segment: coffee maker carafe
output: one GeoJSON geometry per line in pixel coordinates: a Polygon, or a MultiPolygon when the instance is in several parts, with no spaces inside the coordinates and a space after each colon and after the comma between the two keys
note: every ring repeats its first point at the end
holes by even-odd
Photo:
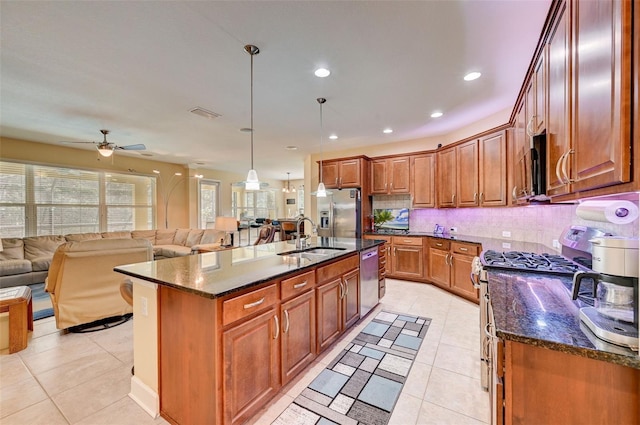
{"type": "Polygon", "coordinates": [[[576,272],[573,279],[573,299],[577,299],[582,280],[586,278],[592,278],[594,282],[592,294],[595,300],[594,307],[580,308],[580,318],[598,338],[616,344],[638,349],[638,287],[638,238],[631,238],[607,236],[591,239],[592,247],[592,264],[593,272],[576,272]]]}

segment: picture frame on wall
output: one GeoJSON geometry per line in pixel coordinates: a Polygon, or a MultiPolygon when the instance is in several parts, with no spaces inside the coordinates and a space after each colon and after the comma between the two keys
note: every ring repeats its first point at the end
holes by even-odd
{"type": "Polygon", "coordinates": [[[290,199],[286,199],[286,204],[289,205],[294,205],[296,202],[295,198],[288,198],[290,199]]]}

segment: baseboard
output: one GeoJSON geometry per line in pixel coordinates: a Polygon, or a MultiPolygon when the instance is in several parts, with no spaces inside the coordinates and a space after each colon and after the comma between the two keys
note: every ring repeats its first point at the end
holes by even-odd
{"type": "Polygon", "coordinates": [[[128,396],[137,403],[144,410],[151,416],[156,419],[159,415],[159,395],[152,389],[135,376],[131,377],[131,391],[128,396]]]}

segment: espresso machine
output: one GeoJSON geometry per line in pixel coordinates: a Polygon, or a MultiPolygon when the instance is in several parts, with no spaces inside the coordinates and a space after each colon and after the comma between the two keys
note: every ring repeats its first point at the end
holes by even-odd
{"type": "Polygon", "coordinates": [[[638,238],[631,238],[615,236],[604,236],[591,239],[592,249],[592,272],[579,271],[574,274],[573,281],[573,300],[577,299],[582,281],[588,278],[593,279],[593,296],[595,303],[593,307],[584,307],[580,309],[580,319],[598,338],[614,344],[625,346],[637,351],[639,338],[638,314],[639,294],[639,287],[638,283],[639,269],[638,238]]]}

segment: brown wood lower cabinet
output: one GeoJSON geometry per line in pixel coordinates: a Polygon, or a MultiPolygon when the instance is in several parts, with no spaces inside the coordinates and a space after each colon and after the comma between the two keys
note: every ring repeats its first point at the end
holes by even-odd
{"type": "Polygon", "coordinates": [[[435,238],[431,238],[428,243],[429,248],[428,263],[428,279],[432,282],[441,287],[475,302],[478,302],[479,296],[478,290],[473,286],[470,280],[471,266],[472,261],[475,256],[479,255],[480,249],[480,245],[468,243],[435,238]]]}
{"type": "Polygon", "coordinates": [[[511,341],[505,341],[504,387],[497,390],[504,390],[504,424],[614,424],[619,425],[640,423],[640,370],[598,360],[511,341]]]}
{"type": "Polygon", "coordinates": [[[254,318],[243,322],[222,333],[223,342],[224,376],[223,389],[224,423],[241,423],[247,420],[271,398],[275,395],[281,386],[280,381],[280,343],[278,339],[280,332],[277,308],[272,308],[254,318]]]}
{"type": "Polygon", "coordinates": [[[281,305],[282,328],[281,335],[282,339],[281,343],[282,385],[288,383],[291,379],[312,362],[316,355],[316,302],[314,289],[312,289],[286,302],[281,305]]]}
{"type": "Polygon", "coordinates": [[[160,285],[159,296],[159,390],[161,415],[172,424],[237,424],[244,423],[262,409],[275,394],[313,361],[319,352],[329,347],[338,336],[359,319],[359,255],[355,254],[302,273],[294,274],[237,293],[214,299],[160,285]]]}
{"type": "Polygon", "coordinates": [[[336,340],[343,332],[360,318],[359,311],[360,297],[359,288],[360,284],[359,271],[359,255],[347,259],[335,262],[329,265],[318,267],[317,272],[318,286],[316,290],[317,306],[317,349],[318,353],[322,352],[336,340]]]}
{"type": "Polygon", "coordinates": [[[391,254],[392,268],[394,277],[421,280],[425,278],[424,271],[424,257],[423,238],[417,237],[402,237],[394,236],[392,239],[392,247],[391,254]]]}

